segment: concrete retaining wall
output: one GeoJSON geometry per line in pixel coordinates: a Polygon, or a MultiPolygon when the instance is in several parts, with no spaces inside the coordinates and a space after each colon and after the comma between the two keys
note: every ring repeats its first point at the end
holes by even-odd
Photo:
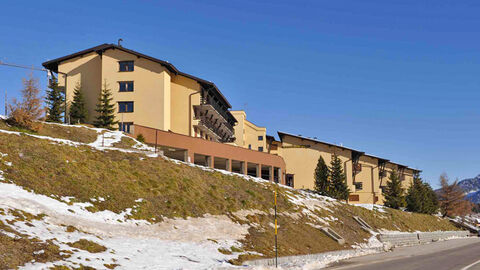
{"type": "MultiPolygon", "coordinates": [[[[383,251],[381,248],[372,248],[367,251],[363,250],[341,250],[322,253],[293,256],[286,256],[278,257],[278,264],[281,265],[287,269],[290,264],[298,262],[323,261],[328,258],[334,257],[335,258],[346,258],[353,257],[375,253],[383,251]]],[[[275,258],[269,258],[267,259],[261,259],[246,261],[242,264],[250,266],[275,266],[275,258]]]]}
{"type": "Polygon", "coordinates": [[[412,245],[429,242],[436,241],[453,237],[465,237],[469,236],[469,231],[440,231],[438,232],[430,232],[408,233],[394,233],[380,234],[378,237],[381,242],[388,242],[394,246],[407,245],[412,245]]]}
{"type": "MultiPolygon", "coordinates": [[[[381,242],[387,242],[394,246],[411,245],[436,241],[453,237],[465,237],[469,236],[469,231],[445,231],[443,232],[430,232],[408,233],[393,233],[379,234],[378,237],[381,242]]],[[[343,250],[314,254],[294,256],[283,256],[278,258],[278,264],[284,266],[297,261],[321,261],[329,257],[335,257],[342,258],[352,257],[360,255],[365,255],[369,253],[381,252],[385,248],[373,248],[366,252],[360,249],[354,250],[343,250]]],[[[275,258],[269,258],[267,259],[261,259],[248,261],[244,261],[244,265],[257,266],[261,265],[266,266],[270,266],[275,265],[275,258]]]]}

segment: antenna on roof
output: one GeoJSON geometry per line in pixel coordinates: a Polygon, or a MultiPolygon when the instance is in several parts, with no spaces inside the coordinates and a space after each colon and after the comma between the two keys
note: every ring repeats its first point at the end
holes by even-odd
{"type": "Polygon", "coordinates": [[[118,39],[118,43],[117,43],[119,47],[122,47],[121,42],[123,42],[123,40],[124,39],[120,38],[118,39]]]}

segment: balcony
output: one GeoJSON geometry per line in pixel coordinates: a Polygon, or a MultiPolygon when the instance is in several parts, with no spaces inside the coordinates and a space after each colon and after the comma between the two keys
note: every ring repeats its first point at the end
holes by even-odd
{"type": "Polygon", "coordinates": [[[357,174],[361,172],[362,170],[362,164],[358,163],[353,163],[353,168],[354,174],[357,174]]]}
{"type": "Polygon", "coordinates": [[[224,142],[230,142],[234,140],[234,133],[233,124],[235,120],[233,118],[229,113],[227,109],[219,104],[211,97],[207,96],[207,98],[202,97],[199,105],[194,105],[193,107],[196,120],[200,120],[198,124],[195,127],[207,134],[210,137],[217,141],[224,142]]]}
{"type": "Polygon", "coordinates": [[[207,135],[215,141],[220,142],[230,142],[234,141],[234,134],[233,130],[229,129],[224,123],[213,122],[207,119],[201,118],[198,124],[197,124],[193,126],[207,135]]]}

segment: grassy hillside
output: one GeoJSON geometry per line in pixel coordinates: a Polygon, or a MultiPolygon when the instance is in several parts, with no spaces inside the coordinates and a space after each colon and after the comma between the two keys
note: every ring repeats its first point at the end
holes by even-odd
{"type": "MultiPolygon", "coordinates": [[[[56,142],[25,133],[17,134],[0,133],[0,150],[1,156],[0,169],[3,173],[4,183],[13,183],[26,189],[58,200],[62,197],[72,197],[68,204],[89,203],[87,210],[93,212],[108,210],[119,214],[128,210],[127,218],[158,223],[175,218],[203,217],[207,215],[225,215],[234,222],[248,227],[248,233],[240,240],[238,246],[218,248],[220,253],[233,254],[232,263],[240,263],[247,259],[274,256],[273,240],[273,190],[278,189],[279,229],[279,255],[283,256],[313,253],[349,248],[353,244],[365,242],[371,235],[361,229],[352,217],[356,215],[361,217],[377,230],[421,231],[456,230],[449,222],[435,217],[387,209],[383,212],[370,210],[326,199],[319,196],[268,183],[175,162],[161,157],[150,157],[132,146],[139,144],[132,139],[125,137],[111,146],[131,150],[136,152],[126,152],[113,149],[100,150],[86,144],[94,142],[103,131],[82,127],[70,127],[48,124],[37,135],[47,136],[81,142],[75,145],[56,142]],[[329,226],[342,235],[347,243],[341,246],[320,232],[319,226],[329,226]]],[[[45,260],[55,261],[69,255],[59,252],[59,247],[52,242],[27,239],[17,242],[1,232],[10,231],[17,235],[8,224],[0,223],[0,247],[6,247],[13,252],[0,257],[0,265],[21,265],[31,260],[34,250],[50,250],[42,254],[45,260]]],[[[18,131],[1,121],[0,129],[18,131]]],[[[0,214],[10,211],[0,209],[0,214]]],[[[45,220],[46,217],[30,217],[45,220]]]]}

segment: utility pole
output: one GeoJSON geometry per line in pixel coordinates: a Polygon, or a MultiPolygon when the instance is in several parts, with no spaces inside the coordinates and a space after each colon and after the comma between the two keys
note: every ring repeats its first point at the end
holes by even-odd
{"type": "Polygon", "coordinates": [[[278,187],[275,187],[274,194],[274,204],[275,222],[275,266],[277,269],[278,265],[278,254],[277,237],[277,193],[276,188],[278,187]]]}

